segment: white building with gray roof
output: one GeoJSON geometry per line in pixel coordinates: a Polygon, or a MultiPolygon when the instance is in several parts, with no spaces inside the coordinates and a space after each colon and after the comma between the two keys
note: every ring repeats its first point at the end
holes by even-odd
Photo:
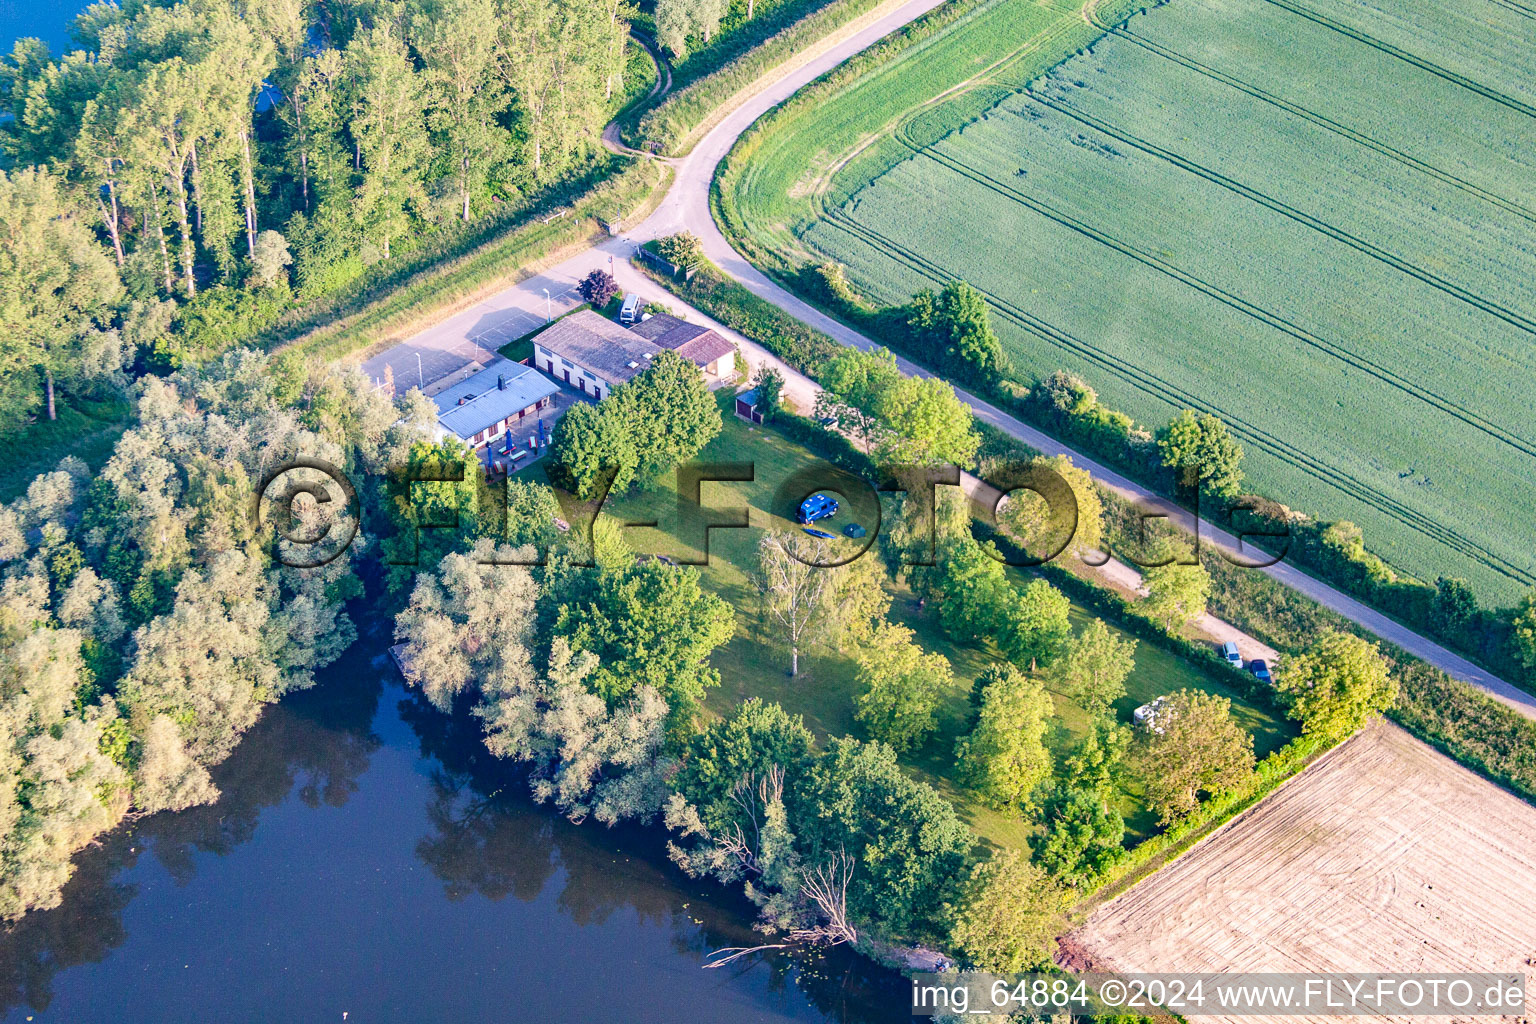
{"type": "Polygon", "coordinates": [[[433,396],[438,412],[439,438],[455,436],[474,448],[481,448],[550,407],[558,389],[554,382],[534,368],[499,357],[487,364],[485,369],[433,396]]]}

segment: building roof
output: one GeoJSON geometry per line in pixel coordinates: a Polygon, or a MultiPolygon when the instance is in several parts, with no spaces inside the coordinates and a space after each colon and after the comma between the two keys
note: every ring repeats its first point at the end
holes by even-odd
{"type": "Polygon", "coordinates": [[[671,314],[662,313],[646,317],[632,327],[632,331],[663,348],[676,350],[686,343],[702,335],[711,332],[709,328],[691,324],[671,314]]]}
{"type": "Polygon", "coordinates": [[[644,370],[656,355],[669,348],[702,368],[733,351],[735,346],[711,329],[690,324],[668,314],[653,315],[631,328],[625,328],[590,310],[582,310],[562,318],[534,337],[534,342],[549,352],[594,372],[613,385],[625,383],[644,370]]]}
{"type": "Polygon", "coordinates": [[[676,349],[678,355],[702,367],[706,366],[725,355],[735,352],[735,346],[712,330],[687,342],[676,349]]]}
{"type": "Polygon", "coordinates": [[[700,366],[704,366],[734,351],[734,346],[712,329],[688,323],[673,315],[662,313],[645,319],[633,327],[632,331],[666,349],[671,349],[700,366]]]}
{"type": "Polygon", "coordinates": [[[737,402],[750,406],[754,406],[758,403],[759,397],[759,392],[755,388],[739,394],[735,397],[737,402]]]}
{"type": "Polygon", "coordinates": [[[563,317],[535,336],[534,343],[558,356],[595,372],[605,380],[614,385],[626,382],[642,371],[662,349],[647,339],[591,310],[582,310],[563,317]]]}
{"type": "Polygon", "coordinates": [[[558,393],[558,387],[548,378],[533,368],[501,358],[489,362],[484,369],[434,396],[439,421],[445,428],[466,439],[500,421],[538,403],[542,399],[558,393]]]}

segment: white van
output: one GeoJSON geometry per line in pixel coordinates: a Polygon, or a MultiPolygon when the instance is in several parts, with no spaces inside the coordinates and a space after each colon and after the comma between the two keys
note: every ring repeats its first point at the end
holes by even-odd
{"type": "Polygon", "coordinates": [[[631,325],[635,323],[639,312],[641,299],[637,293],[631,293],[626,296],[622,305],[619,317],[620,322],[626,325],[631,325]]]}

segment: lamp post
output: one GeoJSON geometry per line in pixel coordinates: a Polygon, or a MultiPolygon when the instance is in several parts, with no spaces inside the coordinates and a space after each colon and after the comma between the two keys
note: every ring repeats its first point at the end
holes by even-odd
{"type": "Polygon", "coordinates": [[[546,298],[546,322],[550,322],[552,319],[551,304],[550,294],[547,288],[543,288],[542,290],[546,298]]]}
{"type": "Polygon", "coordinates": [[[417,351],[416,356],[418,363],[418,370],[419,386],[424,389],[424,375],[422,369],[421,355],[417,351]]]}

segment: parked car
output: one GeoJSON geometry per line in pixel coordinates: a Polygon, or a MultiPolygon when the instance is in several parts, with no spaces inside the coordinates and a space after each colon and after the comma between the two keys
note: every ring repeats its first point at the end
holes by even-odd
{"type": "Polygon", "coordinates": [[[829,430],[836,428],[839,422],[836,416],[823,416],[818,419],[819,425],[829,430]]]}
{"type": "Polygon", "coordinates": [[[621,308],[619,318],[620,322],[626,325],[633,325],[639,315],[641,298],[636,292],[626,295],[621,308]]]}
{"type": "Polygon", "coordinates": [[[1249,669],[1257,680],[1269,685],[1273,685],[1273,678],[1267,663],[1264,659],[1255,659],[1249,663],[1249,669]]]}
{"type": "Polygon", "coordinates": [[[1243,668],[1244,664],[1243,658],[1235,642],[1228,641],[1222,645],[1221,652],[1224,658],[1235,667],[1239,669],[1243,668]]]}
{"type": "Polygon", "coordinates": [[[813,495],[802,502],[797,511],[797,520],[800,524],[805,525],[835,515],[839,508],[838,502],[820,493],[813,495]]]}

